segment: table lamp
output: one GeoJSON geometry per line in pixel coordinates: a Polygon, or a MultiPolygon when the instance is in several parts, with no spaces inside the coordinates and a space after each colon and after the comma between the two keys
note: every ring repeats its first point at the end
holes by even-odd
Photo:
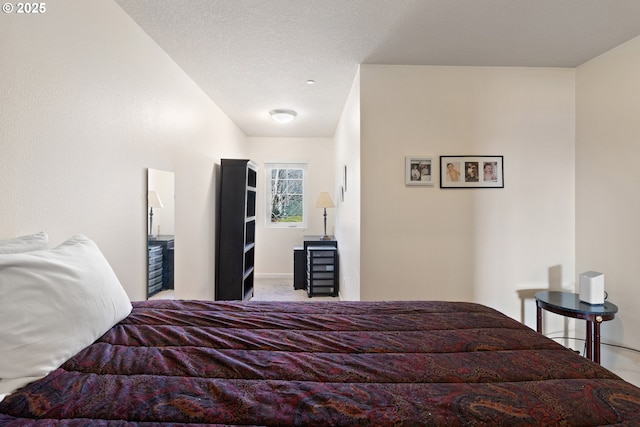
{"type": "Polygon", "coordinates": [[[163,208],[163,205],[156,190],[152,190],[148,192],[148,207],[150,208],[149,219],[149,236],[153,237],[153,224],[152,226],[153,218],[153,208],[163,208]]]}
{"type": "Polygon", "coordinates": [[[328,240],[331,238],[327,234],[326,226],[327,220],[327,215],[326,208],[334,208],[335,206],[328,192],[321,192],[321,193],[316,205],[317,208],[324,208],[324,233],[321,240],[328,240]]]}

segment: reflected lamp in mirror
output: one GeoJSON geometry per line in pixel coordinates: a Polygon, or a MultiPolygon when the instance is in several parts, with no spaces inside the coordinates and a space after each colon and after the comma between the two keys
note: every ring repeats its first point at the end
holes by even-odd
{"type": "Polygon", "coordinates": [[[328,240],[331,238],[327,234],[326,226],[327,222],[327,215],[326,208],[334,208],[335,206],[328,192],[322,192],[316,204],[316,208],[324,208],[324,232],[322,238],[324,240],[328,240]]]}
{"type": "Polygon", "coordinates": [[[153,208],[162,208],[163,205],[158,194],[156,190],[148,191],[148,206],[150,210],[149,213],[149,237],[154,237],[153,230],[153,208]]]}

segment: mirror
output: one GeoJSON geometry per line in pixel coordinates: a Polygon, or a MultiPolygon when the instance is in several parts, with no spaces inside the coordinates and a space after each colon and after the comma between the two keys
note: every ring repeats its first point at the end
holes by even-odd
{"type": "Polygon", "coordinates": [[[147,292],[147,298],[174,298],[174,249],[175,245],[174,226],[175,222],[174,213],[175,196],[174,173],[149,168],[147,176],[147,231],[148,235],[147,244],[148,253],[147,262],[148,269],[147,292]]]}

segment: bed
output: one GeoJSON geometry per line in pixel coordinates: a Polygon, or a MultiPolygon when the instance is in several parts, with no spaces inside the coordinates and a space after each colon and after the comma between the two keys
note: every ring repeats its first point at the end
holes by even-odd
{"type": "Polygon", "coordinates": [[[604,369],[492,309],[471,303],[427,302],[295,303],[273,302],[208,302],[159,300],[133,303],[132,313],[89,346],[44,378],[10,395],[0,403],[0,424],[37,425],[35,419],[96,424],[189,423],[231,425],[507,425],[574,425],[578,426],[635,425],[640,421],[640,390],[604,369]]]}
{"type": "MultiPolygon", "coordinates": [[[[411,301],[371,302],[224,302],[157,300],[131,303],[125,315],[96,339],[40,378],[13,391],[0,402],[0,425],[30,426],[49,425],[263,425],[284,426],[367,425],[518,426],[522,425],[629,426],[640,424],[640,390],[605,369],[489,307],[465,302],[411,301]]],[[[0,290],[4,261],[0,255],[0,290]]]]}

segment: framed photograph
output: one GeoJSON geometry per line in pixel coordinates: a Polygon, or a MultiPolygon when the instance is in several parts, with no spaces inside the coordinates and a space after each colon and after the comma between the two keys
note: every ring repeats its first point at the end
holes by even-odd
{"type": "Polygon", "coordinates": [[[432,172],[433,168],[433,157],[406,156],[405,163],[405,184],[408,186],[433,186],[433,176],[432,172]]]}
{"type": "Polygon", "coordinates": [[[440,188],[504,188],[503,156],[440,156],[440,188]]]}

